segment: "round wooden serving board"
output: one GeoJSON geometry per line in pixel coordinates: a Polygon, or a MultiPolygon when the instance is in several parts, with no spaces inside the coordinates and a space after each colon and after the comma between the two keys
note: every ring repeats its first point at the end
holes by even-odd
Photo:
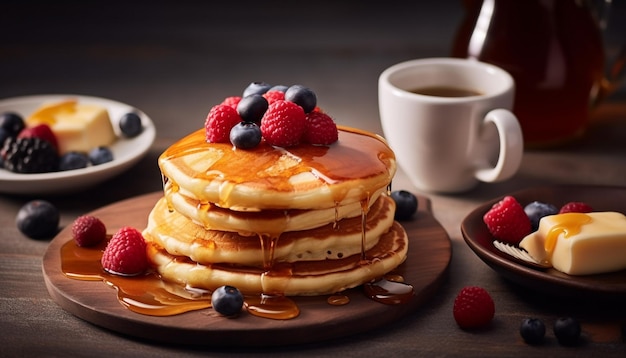
{"type": "MultiPolygon", "coordinates": [[[[440,284],[451,259],[451,243],[446,232],[432,215],[429,200],[419,196],[419,209],[413,220],[403,223],[409,237],[409,251],[407,261],[397,270],[415,289],[415,296],[408,304],[388,305],[367,298],[360,287],[346,291],[351,303],[341,306],[334,306],[327,303],[327,296],[317,297],[293,297],[300,310],[300,316],[290,320],[276,320],[258,317],[244,312],[236,318],[227,318],[217,315],[210,309],[194,311],[167,317],[148,316],[132,312],[120,304],[114,289],[99,281],[81,281],[67,278],[61,270],[61,246],[71,239],[71,226],[67,227],[52,241],[43,258],[43,273],[48,291],[53,299],[64,309],[89,322],[116,332],[140,338],[167,343],[224,346],[273,346],[315,342],[359,333],[389,324],[402,318],[414,311],[433,295],[440,284]]],[[[109,205],[90,213],[103,221],[110,233],[123,226],[132,226],[140,230],[145,227],[150,210],[163,193],[158,192],[125,200],[109,205]]]]}

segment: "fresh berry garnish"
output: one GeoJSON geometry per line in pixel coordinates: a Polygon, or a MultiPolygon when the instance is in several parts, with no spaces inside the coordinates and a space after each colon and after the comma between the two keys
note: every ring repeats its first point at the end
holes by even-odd
{"type": "Polygon", "coordinates": [[[3,160],[3,167],[10,171],[18,173],[44,173],[56,171],[58,167],[59,157],[56,148],[49,142],[36,137],[31,138],[10,138],[6,139],[0,152],[0,156],[3,160]]]}
{"type": "Polygon", "coordinates": [[[248,122],[252,122],[260,124],[261,119],[268,108],[268,103],[267,99],[263,96],[259,94],[254,94],[249,96],[243,97],[237,106],[236,110],[239,115],[243,121],[248,122]]]}
{"type": "Polygon", "coordinates": [[[138,113],[130,112],[123,115],[120,119],[119,124],[118,124],[122,134],[126,137],[131,138],[138,136],[143,130],[141,119],[138,113]]]}
{"type": "Polygon", "coordinates": [[[410,192],[403,190],[393,191],[391,194],[391,198],[395,201],[396,205],[396,209],[394,219],[401,221],[410,219],[414,214],[417,210],[418,206],[418,201],[415,195],[410,192]]]}
{"type": "Polygon", "coordinates": [[[280,91],[274,90],[269,90],[269,91],[263,94],[263,97],[268,101],[268,105],[276,101],[285,99],[285,93],[280,91]]]}
{"type": "Polygon", "coordinates": [[[236,109],[238,105],[242,98],[243,97],[237,96],[232,96],[225,98],[220,104],[229,106],[235,109],[236,109]]]}
{"type": "Polygon", "coordinates": [[[212,306],[214,310],[224,316],[231,317],[236,315],[241,311],[244,302],[244,298],[241,292],[236,287],[230,286],[221,286],[214,291],[211,298],[212,306]]]}
{"type": "Polygon", "coordinates": [[[92,149],[88,154],[90,162],[94,165],[98,165],[110,162],[114,159],[112,151],[107,147],[103,146],[99,146],[92,149]]]}
{"type": "Polygon", "coordinates": [[[83,247],[87,247],[94,246],[106,239],[106,228],[103,222],[95,216],[87,215],[83,215],[74,220],[71,228],[72,232],[72,236],[77,245],[83,247]]]}
{"type": "Polygon", "coordinates": [[[272,92],[275,91],[285,93],[289,87],[290,86],[282,85],[273,85],[268,91],[268,92],[272,92]]]}
{"type": "Polygon", "coordinates": [[[331,117],[324,113],[320,112],[311,112],[306,115],[306,128],[302,138],[302,141],[307,143],[319,145],[328,145],[338,141],[338,132],[336,124],[331,117]]]}
{"type": "Polygon", "coordinates": [[[18,212],[16,219],[16,224],[20,232],[21,232],[26,236],[33,239],[45,239],[50,238],[57,234],[60,220],[60,214],[57,208],[49,202],[44,200],[32,200],[23,205],[18,212]]]}
{"type": "Polygon", "coordinates": [[[557,319],[554,324],[553,330],[559,344],[567,346],[571,346],[576,344],[579,340],[581,333],[581,327],[579,322],[575,319],[571,317],[563,317],[557,319]]]}
{"type": "Polygon", "coordinates": [[[520,334],[526,343],[531,345],[540,344],[544,341],[546,330],[545,324],[539,319],[535,318],[525,318],[522,322],[520,326],[520,334]]]}
{"type": "Polygon", "coordinates": [[[17,136],[25,127],[25,123],[22,117],[18,114],[14,112],[5,112],[0,115],[0,128],[4,129],[10,136],[17,136]]]}
{"type": "Polygon", "coordinates": [[[17,138],[39,138],[43,140],[47,141],[52,144],[55,149],[58,149],[58,141],[56,136],[50,127],[46,124],[39,124],[34,126],[25,128],[18,134],[17,138]]]}
{"type": "Polygon", "coordinates": [[[460,328],[465,329],[481,328],[487,326],[493,319],[495,312],[495,305],[493,300],[487,291],[481,287],[473,286],[467,286],[461,290],[455,299],[453,309],[453,316],[460,328]]]}
{"type": "Polygon", "coordinates": [[[315,93],[310,88],[300,85],[294,85],[289,87],[285,93],[285,100],[295,103],[302,107],[305,113],[309,113],[315,109],[317,102],[317,98],[315,93]]]}
{"type": "Polygon", "coordinates": [[[557,207],[551,204],[535,201],[528,204],[524,207],[524,211],[529,218],[531,223],[531,230],[535,232],[538,228],[540,219],[545,216],[557,214],[559,210],[557,207]]]}
{"type": "Polygon", "coordinates": [[[250,122],[240,122],[231,129],[230,136],[230,140],[233,145],[237,148],[244,149],[250,149],[256,147],[261,142],[262,136],[261,131],[259,127],[256,123],[250,122]]]}
{"type": "Polygon", "coordinates": [[[560,208],[559,212],[560,214],[567,213],[588,213],[593,211],[593,208],[589,205],[583,202],[570,202],[565,204],[560,208]]]}
{"type": "Polygon", "coordinates": [[[131,227],[121,227],[112,237],[106,247],[102,256],[101,263],[104,270],[112,274],[128,276],[132,276],[140,274],[144,272],[148,269],[149,264],[146,253],[146,244],[142,235],[139,231],[131,227]]]}
{"type": "Polygon", "coordinates": [[[242,97],[245,97],[254,94],[261,94],[261,95],[268,91],[268,90],[273,86],[269,84],[264,82],[252,82],[244,89],[242,97]]]}
{"type": "Polygon", "coordinates": [[[261,121],[261,130],[263,138],[272,146],[287,147],[298,144],[306,128],[306,116],[302,107],[293,102],[279,100],[269,105],[268,109],[265,113],[261,121]]]}
{"type": "Polygon", "coordinates": [[[513,196],[505,196],[502,200],[494,204],[490,210],[483,216],[483,220],[491,234],[498,239],[513,244],[517,244],[527,235],[531,232],[531,222],[520,203],[513,196]]]}
{"type": "Polygon", "coordinates": [[[61,171],[72,170],[84,168],[88,167],[89,161],[89,157],[84,153],[80,152],[70,151],[61,156],[59,163],[58,170],[61,171]]]}
{"type": "Polygon", "coordinates": [[[225,105],[220,104],[211,108],[205,122],[205,127],[206,141],[212,143],[225,143],[229,142],[230,129],[242,121],[235,108],[225,105]]]}

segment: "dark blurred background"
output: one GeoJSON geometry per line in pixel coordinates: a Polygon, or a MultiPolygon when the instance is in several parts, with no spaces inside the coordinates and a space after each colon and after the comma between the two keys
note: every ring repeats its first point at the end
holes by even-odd
{"type": "Polygon", "coordinates": [[[463,16],[462,0],[416,1],[217,1],[26,1],[2,1],[0,13],[0,98],[34,94],[69,93],[106,97],[136,106],[152,117],[161,138],[177,138],[200,126],[209,108],[224,97],[240,93],[250,81],[263,81],[275,84],[304,84],[316,90],[320,104],[341,123],[378,131],[377,82],[379,73],[394,63],[418,57],[448,56],[456,29],[463,16]]]}

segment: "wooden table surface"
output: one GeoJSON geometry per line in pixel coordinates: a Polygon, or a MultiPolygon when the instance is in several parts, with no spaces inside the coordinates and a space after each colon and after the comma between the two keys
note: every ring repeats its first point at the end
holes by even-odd
{"type": "Polygon", "coordinates": [[[102,329],[65,312],[47,293],[42,274],[42,258],[50,241],[29,240],[18,232],[14,219],[19,208],[30,199],[41,198],[51,201],[61,210],[61,227],[67,227],[77,216],[117,201],[160,190],[162,181],[156,163],[157,156],[175,140],[202,126],[208,109],[225,97],[239,92],[251,81],[307,85],[316,90],[319,102],[340,123],[380,133],[377,99],[377,77],[384,68],[410,58],[446,56],[462,13],[460,2],[449,0],[426,6],[418,2],[388,2],[383,9],[323,1],[290,7],[281,3],[230,5],[198,5],[186,0],[167,7],[155,4],[96,2],[75,3],[30,1],[2,5],[4,17],[0,24],[0,98],[49,93],[74,93],[115,99],[143,109],[155,122],[158,137],[146,157],[130,170],[94,188],[67,195],[34,196],[0,195],[0,356],[226,356],[235,353],[248,356],[482,356],[623,356],[626,351],[626,309],[623,304],[598,304],[541,296],[505,280],[473,254],[461,237],[460,224],[464,217],[481,203],[514,191],[540,185],[567,184],[626,186],[626,102],[623,89],[594,111],[594,124],[583,141],[564,147],[548,150],[526,150],[520,170],[510,181],[494,184],[482,184],[470,192],[457,195],[440,195],[419,192],[412,187],[404,173],[399,172],[392,185],[430,198],[434,215],[446,230],[452,242],[452,261],[441,288],[420,309],[398,322],[366,333],[320,343],[265,349],[190,347],[144,341],[102,329]],[[469,284],[487,288],[496,302],[496,315],[490,329],[480,331],[459,330],[452,317],[452,303],[458,291],[469,284]],[[560,347],[551,331],[553,319],[565,315],[577,317],[582,321],[584,343],[576,347],[560,347]],[[548,326],[547,341],[543,346],[526,346],[519,334],[521,319],[532,316],[542,318],[548,326]]]}

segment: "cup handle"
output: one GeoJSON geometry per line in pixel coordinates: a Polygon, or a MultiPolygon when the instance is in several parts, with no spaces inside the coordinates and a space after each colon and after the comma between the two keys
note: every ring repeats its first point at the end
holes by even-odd
{"type": "Polygon", "coordinates": [[[498,132],[500,147],[499,155],[496,165],[492,168],[478,169],[475,173],[475,177],[481,181],[486,182],[493,182],[505,180],[511,177],[516,173],[520,166],[524,150],[523,137],[520,125],[515,115],[510,111],[503,109],[497,109],[489,111],[484,118],[483,124],[494,123],[498,132]]]}

